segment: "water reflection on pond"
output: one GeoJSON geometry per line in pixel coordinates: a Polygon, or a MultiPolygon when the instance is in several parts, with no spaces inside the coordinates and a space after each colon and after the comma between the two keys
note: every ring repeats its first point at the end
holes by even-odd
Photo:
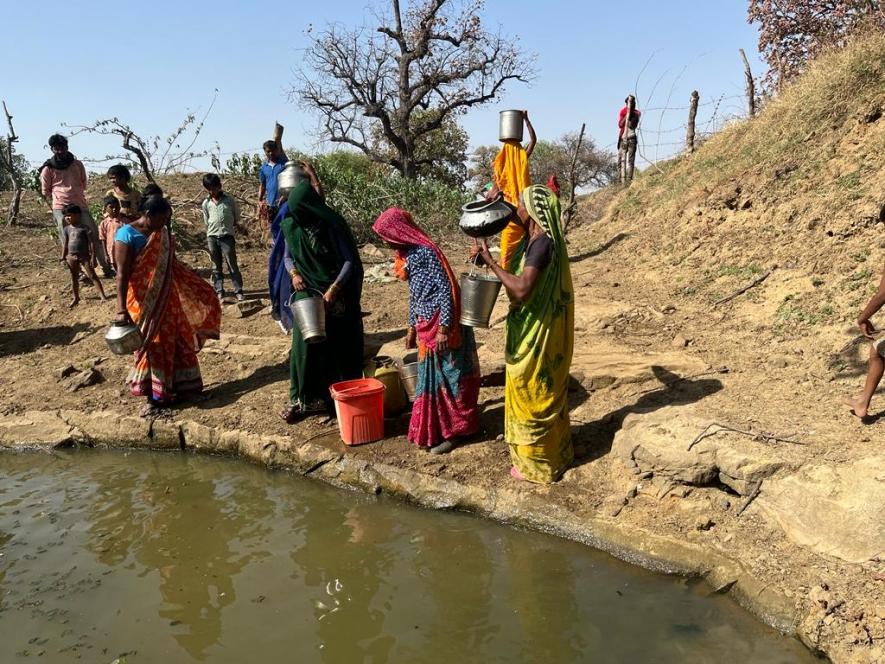
{"type": "Polygon", "coordinates": [[[814,662],[800,645],[763,627],[725,598],[711,597],[703,584],[637,570],[575,543],[511,529],[464,515],[423,511],[389,501],[341,491],[232,460],[173,454],[84,451],[47,454],[0,454],[0,657],[1,661],[110,662],[125,652],[128,662],[570,662],[814,662]]]}

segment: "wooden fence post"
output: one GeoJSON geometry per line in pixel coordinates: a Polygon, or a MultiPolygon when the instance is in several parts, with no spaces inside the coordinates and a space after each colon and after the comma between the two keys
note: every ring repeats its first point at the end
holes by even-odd
{"type": "Polygon", "coordinates": [[[695,146],[695,124],[699,98],[699,92],[696,90],[691,93],[686,136],[686,148],[689,153],[693,153],[695,146]]]}
{"type": "Polygon", "coordinates": [[[748,113],[751,118],[755,116],[755,88],[754,81],[750,66],[744,50],[741,48],[739,51],[744,64],[745,78],[745,85],[748,107],[748,113]]]}

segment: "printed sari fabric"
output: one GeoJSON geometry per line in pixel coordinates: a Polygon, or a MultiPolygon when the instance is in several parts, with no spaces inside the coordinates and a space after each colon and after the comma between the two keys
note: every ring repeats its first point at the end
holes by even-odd
{"type": "Polygon", "coordinates": [[[561,225],[559,199],[546,186],[534,185],[524,191],[523,200],[530,215],[543,229],[554,243],[550,262],[540,275],[533,291],[526,302],[512,306],[507,319],[506,343],[505,437],[509,445],[513,464],[526,480],[538,483],[549,483],[557,480],[573,460],[567,395],[570,367],[573,351],[574,319],[573,289],[565,240],[561,225]]]}
{"type": "Polygon", "coordinates": [[[136,362],[127,379],[132,395],[149,397],[157,403],[167,403],[178,397],[201,392],[203,386],[197,355],[207,338],[219,338],[221,314],[220,304],[211,286],[174,257],[174,241],[168,229],[164,228],[152,234],[144,248],[136,255],[127,296],[127,308],[132,320],[138,324],[145,340],[143,347],[136,353],[136,362]]]}
{"type": "MultiPolygon", "coordinates": [[[[518,141],[505,141],[493,163],[495,181],[505,200],[512,205],[518,207],[520,196],[525,188],[529,186],[530,180],[527,152],[518,141]]],[[[525,232],[522,226],[514,221],[509,224],[501,234],[501,253],[500,262],[503,268],[512,272],[519,266],[524,240],[525,232]]]]}
{"type": "Polygon", "coordinates": [[[474,434],[479,428],[478,396],[480,383],[480,369],[473,329],[460,324],[460,292],[454,273],[442,252],[414,222],[408,212],[393,207],[380,215],[372,228],[385,241],[403,248],[397,249],[396,274],[409,282],[410,291],[423,293],[426,298],[435,293],[436,306],[424,307],[410,298],[410,309],[422,310],[410,312],[410,319],[414,318],[418,347],[419,361],[417,385],[408,434],[409,441],[421,447],[432,447],[446,440],[474,434]],[[440,325],[448,323],[448,351],[437,352],[437,337],[440,325]]]}
{"type": "Polygon", "coordinates": [[[346,221],[323,201],[305,180],[293,188],[288,199],[288,214],[281,220],[281,231],[293,263],[312,295],[325,293],[338,276],[346,258],[341,253],[340,246],[345,246],[353,264],[351,273],[334,303],[326,311],[326,341],[306,345],[296,324],[292,326],[292,344],[290,354],[290,405],[307,412],[319,401],[330,404],[329,386],[338,381],[362,377],[364,337],[360,303],[363,278],[363,270],[355,240],[346,221]]]}

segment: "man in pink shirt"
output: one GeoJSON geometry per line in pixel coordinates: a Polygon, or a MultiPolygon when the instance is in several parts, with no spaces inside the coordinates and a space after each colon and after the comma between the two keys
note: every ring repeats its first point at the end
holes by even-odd
{"type": "Polygon", "coordinates": [[[42,194],[48,203],[57,227],[60,245],[64,244],[64,216],[62,211],[65,206],[71,204],[78,205],[81,210],[81,224],[91,231],[94,254],[103,271],[105,277],[113,277],[113,271],[108,262],[104,247],[98,240],[99,232],[91,216],[86,198],[87,175],[84,165],[69,152],[67,138],[55,133],[47,140],[53,154],[40,168],[40,175],[42,194]]]}

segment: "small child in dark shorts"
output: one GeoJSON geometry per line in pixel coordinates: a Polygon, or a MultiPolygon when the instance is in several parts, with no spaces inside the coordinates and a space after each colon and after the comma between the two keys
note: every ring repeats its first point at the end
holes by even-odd
{"type": "Polygon", "coordinates": [[[75,204],[68,204],[62,210],[64,222],[67,224],[62,231],[64,239],[61,260],[66,263],[70,271],[72,280],[73,297],[70,305],[71,309],[79,303],[79,275],[82,268],[98,290],[103,301],[107,299],[101,283],[94,270],[94,263],[93,244],[90,230],[81,224],[81,208],[75,204]]]}

